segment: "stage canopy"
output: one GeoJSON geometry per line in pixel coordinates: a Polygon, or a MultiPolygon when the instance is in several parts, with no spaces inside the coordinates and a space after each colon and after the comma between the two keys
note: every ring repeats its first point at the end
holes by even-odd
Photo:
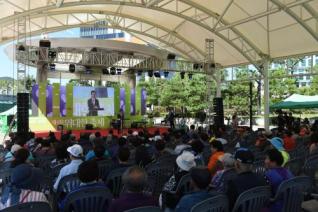
{"type": "Polygon", "coordinates": [[[294,94],[292,95],[281,102],[275,104],[270,107],[272,110],[279,109],[301,109],[314,108],[318,108],[318,95],[312,96],[308,96],[296,94],[294,94]]]}
{"type": "Polygon", "coordinates": [[[318,50],[317,16],[318,6],[318,0],[188,0],[5,0],[0,2],[1,9],[0,18],[0,43],[5,43],[17,38],[19,25],[26,19],[25,31],[27,36],[64,30],[82,26],[100,28],[111,28],[125,31],[146,42],[167,50],[195,62],[204,60],[206,50],[205,39],[215,39],[215,61],[222,67],[234,66],[241,64],[253,64],[264,59],[273,59],[308,54],[316,54],[318,50]]]}

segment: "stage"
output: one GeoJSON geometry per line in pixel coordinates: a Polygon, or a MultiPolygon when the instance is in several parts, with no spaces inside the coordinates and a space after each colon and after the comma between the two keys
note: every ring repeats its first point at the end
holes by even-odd
{"type": "MultiPolygon", "coordinates": [[[[72,134],[76,136],[76,139],[79,139],[80,135],[84,133],[91,133],[100,132],[102,136],[107,136],[109,133],[109,131],[111,128],[107,129],[103,129],[87,130],[72,130],[72,134]]],[[[155,132],[155,131],[159,130],[161,135],[162,134],[168,131],[169,127],[157,126],[159,127],[148,127],[147,129],[150,134],[154,134],[155,132]]],[[[143,128],[129,128],[127,129],[123,129],[123,132],[119,134],[117,129],[112,129],[113,130],[113,134],[117,136],[127,135],[128,134],[128,130],[131,129],[134,133],[134,131],[138,131],[138,132],[143,130],[143,128]]],[[[42,137],[44,138],[48,136],[49,132],[47,131],[36,131],[34,132],[36,137],[42,137]]],[[[59,139],[61,138],[61,131],[54,131],[56,138],[59,139]]],[[[66,133],[66,131],[63,132],[66,133]]]]}

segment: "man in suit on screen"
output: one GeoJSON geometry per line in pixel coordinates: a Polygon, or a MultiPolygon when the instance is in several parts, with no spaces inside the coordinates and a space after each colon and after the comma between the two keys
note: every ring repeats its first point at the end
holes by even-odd
{"type": "Polygon", "coordinates": [[[88,109],[89,111],[88,116],[96,116],[98,115],[98,111],[100,108],[98,99],[96,97],[96,92],[97,91],[93,90],[91,92],[91,97],[92,98],[88,99],[88,109]]]}

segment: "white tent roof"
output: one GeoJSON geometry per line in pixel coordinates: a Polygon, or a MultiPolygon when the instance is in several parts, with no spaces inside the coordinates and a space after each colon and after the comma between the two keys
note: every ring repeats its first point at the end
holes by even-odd
{"type": "Polygon", "coordinates": [[[314,54],[318,52],[318,20],[317,16],[318,8],[318,0],[106,0],[5,0],[0,2],[0,43],[4,43],[16,38],[17,34],[18,24],[21,20],[26,19],[26,31],[28,36],[82,26],[108,27],[123,30],[143,40],[180,55],[192,61],[203,61],[205,56],[205,38],[211,38],[215,39],[215,61],[223,66],[228,66],[246,63],[253,63],[265,57],[270,59],[307,54],[314,54]],[[98,20],[106,20],[108,23],[95,24],[98,20]]]}
{"type": "Polygon", "coordinates": [[[302,95],[296,94],[294,94],[290,96],[284,100],[282,101],[287,102],[316,102],[314,101],[318,102],[318,95],[312,96],[302,95]]]}

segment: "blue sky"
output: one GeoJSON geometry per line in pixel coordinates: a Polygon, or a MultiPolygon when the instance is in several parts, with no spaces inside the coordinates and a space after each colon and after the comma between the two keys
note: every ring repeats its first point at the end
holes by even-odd
{"type": "MultiPolygon", "coordinates": [[[[13,61],[8,58],[4,51],[5,47],[8,45],[12,44],[12,42],[8,43],[1,46],[0,47],[0,67],[1,65],[0,73],[0,77],[13,77],[13,75],[16,79],[16,64],[13,64],[13,61]]],[[[48,38],[65,37],[79,37],[80,33],[80,32],[79,28],[73,28],[75,29],[71,29],[59,32],[51,33],[48,36],[48,38]]],[[[36,73],[34,68],[30,67],[29,70],[29,74],[34,76],[35,78],[35,73],[36,73]]],[[[40,38],[40,36],[37,36],[33,38],[40,38]]]]}

